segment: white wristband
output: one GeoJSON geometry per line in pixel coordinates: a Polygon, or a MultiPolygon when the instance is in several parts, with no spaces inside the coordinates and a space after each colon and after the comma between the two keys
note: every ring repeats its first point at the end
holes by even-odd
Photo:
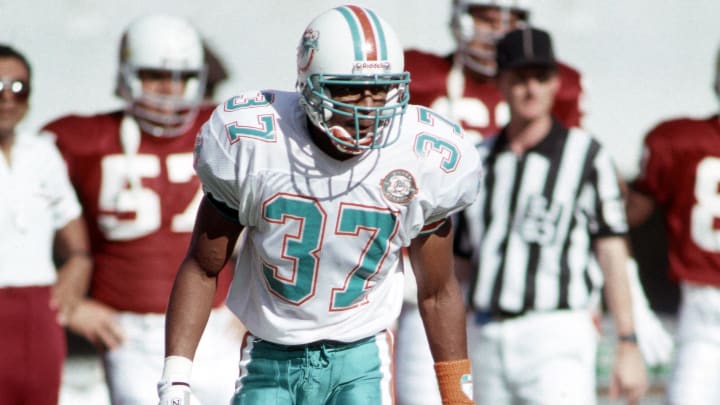
{"type": "Polygon", "coordinates": [[[180,381],[189,382],[191,378],[192,367],[193,361],[183,356],[169,356],[165,358],[162,379],[168,381],[180,381]]]}

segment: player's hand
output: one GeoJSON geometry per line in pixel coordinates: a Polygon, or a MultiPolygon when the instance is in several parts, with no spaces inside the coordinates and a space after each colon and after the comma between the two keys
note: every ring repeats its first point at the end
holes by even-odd
{"type": "Polygon", "coordinates": [[[173,381],[161,380],[157,385],[159,400],[159,405],[201,405],[200,401],[192,394],[189,382],[179,381],[173,381]]]}
{"type": "Polygon", "coordinates": [[[636,405],[645,394],[647,390],[648,386],[646,371],[642,356],[637,344],[629,342],[619,342],[615,349],[615,358],[610,385],[610,398],[615,399],[622,397],[626,398],[628,405],[636,405]]]}
{"type": "Polygon", "coordinates": [[[101,303],[91,299],[84,299],[77,305],[68,321],[68,328],[75,333],[84,337],[94,345],[102,350],[111,350],[116,348],[123,343],[124,335],[122,330],[116,319],[116,311],[113,309],[101,303]]]}

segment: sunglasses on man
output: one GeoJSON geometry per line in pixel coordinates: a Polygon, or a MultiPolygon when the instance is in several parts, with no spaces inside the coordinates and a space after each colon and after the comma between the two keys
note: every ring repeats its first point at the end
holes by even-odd
{"type": "Polygon", "coordinates": [[[16,100],[20,101],[24,101],[28,98],[30,91],[30,87],[29,82],[25,80],[11,79],[0,79],[0,95],[1,95],[8,91],[12,94],[16,100]]]}

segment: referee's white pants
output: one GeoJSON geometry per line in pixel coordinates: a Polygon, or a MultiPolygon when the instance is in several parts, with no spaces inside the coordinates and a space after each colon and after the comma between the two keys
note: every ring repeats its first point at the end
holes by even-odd
{"type": "MultiPolygon", "coordinates": [[[[103,360],[105,372],[113,405],[145,405],[158,403],[157,382],[161,379],[164,362],[164,334],[165,318],[164,314],[144,314],[123,312],[119,314],[118,321],[125,334],[125,342],[116,349],[105,353],[103,360]]],[[[237,321],[227,307],[223,306],[212,311],[196,353],[193,366],[191,386],[194,394],[204,404],[229,404],[234,392],[234,385],[238,375],[241,336],[236,335],[237,331],[231,330],[237,321]]]]}
{"type": "Polygon", "coordinates": [[[442,404],[436,376],[433,365],[433,360],[418,307],[415,303],[406,301],[403,305],[397,324],[395,358],[395,373],[396,395],[398,405],[438,405],[442,404]]]}
{"type": "Polygon", "coordinates": [[[668,386],[668,405],[720,405],[720,288],[716,287],[696,285],[685,283],[681,287],[681,305],[679,310],[676,337],[676,350],[675,361],[668,386]]]}
{"type": "Polygon", "coordinates": [[[564,311],[532,312],[516,318],[479,324],[472,318],[468,318],[468,345],[473,369],[474,397],[476,405],[594,405],[596,401],[595,367],[598,336],[589,311],[564,311]]]}

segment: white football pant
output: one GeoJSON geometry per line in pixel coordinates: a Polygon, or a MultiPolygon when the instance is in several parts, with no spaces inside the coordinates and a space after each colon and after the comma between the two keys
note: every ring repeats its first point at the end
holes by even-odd
{"type": "Polygon", "coordinates": [[[681,304],[679,309],[676,339],[676,356],[668,387],[668,405],[715,405],[720,404],[720,288],[716,287],[693,285],[685,282],[681,287],[681,304]]]}
{"type": "Polygon", "coordinates": [[[595,367],[598,336],[589,311],[565,311],[531,312],[523,316],[502,321],[491,321],[483,326],[475,323],[473,317],[468,317],[468,346],[472,365],[475,401],[477,405],[596,405],[595,367]]]}
{"type": "MultiPolygon", "coordinates": [[[[165,318],[164,314],[139,314],[138,313],[120,313],[118,320],[125,334],[125,344],[114,350],[106,353],[103,360],[112,405],[145,405],[158,403],[157,382],[161,379],[164,362],[164,334],[165,318]]],[[[241,336],[236,336],[231,325],[236,321],[233,314],[224,306],[212,312],[198,347],[193,365],[191,386],[193,394],[204,404],[229,404],[234,392],[234,386],[238,373],[241,336]]]]}
{"type": "Polygon", "coordinates": [[[396,394],[398,405],[437,405],[442,403],[434,369],[434,363],[417,304],[405,301],[397,323],[395,360],[396,394]]]}

